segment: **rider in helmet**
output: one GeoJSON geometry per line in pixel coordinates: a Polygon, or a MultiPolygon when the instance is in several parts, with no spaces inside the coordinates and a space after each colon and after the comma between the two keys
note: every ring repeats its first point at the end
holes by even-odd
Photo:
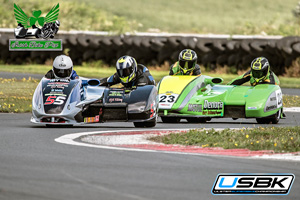
{"type": "Polygon", "coordinates": [[[124,87],[129,88],[133,87],[134,86],[151,85],[155,85],[155,81],[153,77],[151,75],[149,71],[145,66],[141,64],[137,64],[136,60],[133,57],[129,56],[122,56],[117,60],[116,65],[116,70],[117,72],[113,75],[107,78],[105,78],[100,80],[102,86],[109,86],[114,85],[119,83],[123,84],[124,87]]]}
{"type": "Polygon", "coordinates": [[[246,82],[250,81],[250,85],[254,86],[258,84],[272,84],[279,85],[280,83],[278,77],[270,70],[270,66],[268,60],[264,57],[258,57],[253,60],[251,64],[251,69],[244,74],[240,76],[228,83],[228,85],[241,85],[246,82]]]}
{"type": "Polygon", "coordinates": [[[73,70],[73,63],[70,57],[65,55],[59,55],[61,56],[57,56],[53,62],[53,68],[46,73],[45,77],[49,79],[58,79],[63,78],[78,79],[79,77],[76,72],[77,71],[73,70]]]}
{"type": "Polygon", "coordinates": [[[197,56],[196,52],[190,49],[185,49],[181,51],[179,55],[179,61],[178,61],[170,67],[170,70],[169,75],[200,75],[201,73],[200,67],[197,63],[197,56]]]}

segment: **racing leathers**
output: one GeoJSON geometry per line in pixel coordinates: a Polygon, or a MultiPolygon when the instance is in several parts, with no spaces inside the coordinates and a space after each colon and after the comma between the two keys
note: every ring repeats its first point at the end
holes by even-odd
{"type": "MultiPolygon", "coordinates": [[[[50,70],[45,74],[45,78],[51,79],[55,79],[56,78],[53,72],[53,70],[50,70]]],[[[79,77],[74,69],[73,71],[72,69],[72,73],[70,77],[71,80],[78,79],[79,77]]]]}
{"type": "Polygon", "coordinates": [[[141,64],[138,64],[137,67],[136,77],[130,82],[128,83],[122,83],[120,79],[118,73],[116,73],[111,76],[107,78],[104,78],[100,80],[100,85],[103,86],[110,86],[120,83],[124,84],[122,85],[127,88],[131,88],[135,86],[151,85],[155,85],[155,81],[148,69],[148,68],[141,64]]]}
{"type": "Polygon", "coordinates": [[[228,85],[241,85],[245,83],[246,82],[250,81],[251,86],[254,86],[260,84],[270,84],[279,85],[280,83],[280,82],[277,76],[270,70],[267,76],[263,79],[258,82],[256,82],[254,78],[253,78],[251,74],[251,70],[248,71],[242,75],[236,78],[227,84],[228,85]]]}
{"type": "Polygon", "coordinates": [[[201,75],[201,73],[200,66],[197,64],[195,64],[195,66],[193,70],[189,71],[185,74],[184,74],[180,68],[178,60],[175,64],[171,65],[169,75],[201,75]]]}

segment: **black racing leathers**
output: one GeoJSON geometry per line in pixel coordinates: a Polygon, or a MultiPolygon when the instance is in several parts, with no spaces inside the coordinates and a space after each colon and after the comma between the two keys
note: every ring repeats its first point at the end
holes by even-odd
{"type": "Polygon", "coordinates": [[[109,77],[101,79],[100,81],[100,85],[103,86],[109,86],[121,83],[127,88],[131,88],[135,86],[150,85],[155,85],[155,81],[148,69],[148,68],[141,64],[138,64],[137,67],[136,77],[131,82],[127,83],[122,83],[119,77],[118,73],[116,73],[109,77]]]}

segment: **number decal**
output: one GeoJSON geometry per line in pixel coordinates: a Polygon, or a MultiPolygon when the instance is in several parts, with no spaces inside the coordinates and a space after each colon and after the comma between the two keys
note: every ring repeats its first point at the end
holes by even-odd
{"type": "Polygon", "coordinates": [[[171,95],[170,94],[168,101],[170,103],[174,102],[175,98],[175,96],[171,95]]]}
{"type": "Polygon", "coordinates": [[[58,96],[48,96],[48,98],[46,100],[45,105],[52,105],[50,104],[58,105],[62,105],[66,99],[66,97],[60,96],[56,97],[58,96]]]}
{"type": "Polygon", "coordinates": [[[57,97],[54,103],[56,105],[62,105],[64,102],[66,98],[62,96],[58,96],[60,97],[57,97]]]}
{"type": "Polygon", "coordinates": [[[48,98],[46,100],[45,105],[50,105],[54,103],[56,96],[48,96],[48,98]]]}
{"type": "Polygon", "coordinates": [[[159,100],[160,104],[161,102],[165,102],[165,99],[168,97],[166,95],[162,95],[160,98],[160,102],[159,100]]]}
{"type": "Polygon", "coordinates": [[[171,95],[163,95],[159,97],[161,98],[160,99],[159,103],[163,103],[166,102],[171,103],[175,101],[175,96],[171,95]]]}

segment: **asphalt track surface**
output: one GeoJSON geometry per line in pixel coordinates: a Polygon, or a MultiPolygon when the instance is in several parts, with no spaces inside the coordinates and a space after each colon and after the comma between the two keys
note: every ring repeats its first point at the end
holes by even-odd
{"type": "MultiPolygon", "coordinates": [[[[0,199],[24,200],[59,199],[63,200],[98,199],[112,200],[141,199],[168,199],[172,200],[195,199],[299,199],[300,193],[300,162],[227,157],[221,156],[168,154],[156,152],[137,152],[74,146],[55,142],[54,139],[66,134],[93,131],[118,130],[134,130],[133,123],[108,123],[78,126],[71,128],[48,128],[30,123],[30,114],[0,114],[0,199]],[[293,173],[296,178],[289,195],[285,196],[212,196],[211,189],[218,173],[293,173]]],[[[206,124],[189,124],[184,122],[177,124],[168,124],[158,123],[154,129],[216,127],[222,128],[231,127],[256,127],[255,120],[214,119],[206,124]]],[[[287,113],[287,119],[282,119],[277,126],[288,126],[299,125],[300,113],[287,113]]]]}

